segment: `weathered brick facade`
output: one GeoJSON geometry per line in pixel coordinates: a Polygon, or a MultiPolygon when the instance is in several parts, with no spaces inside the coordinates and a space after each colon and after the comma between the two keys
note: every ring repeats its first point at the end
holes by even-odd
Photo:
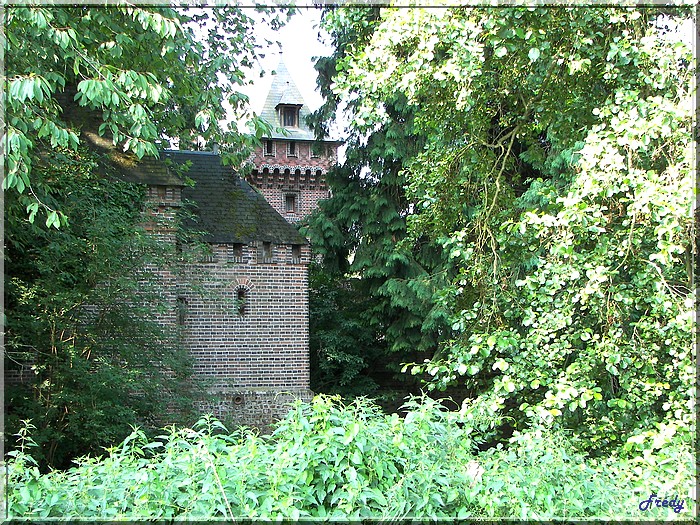
{"type": "Polygon", "coordinates": [[[273,167],[266,166],[248,176],[248,180],[260,191],[273,208],[289,222],[293,223],[314,211],[318,206],[318,201],[329,198],[329,193],[325,180],[325,172],[318,169],[300,169],[280,168],[278,164],[273,167]]]}
{"type": "MultiPolygon", "coordinates": [[[[163,151],[160,159],[145,158],[140,160],[115,148],[109,139],[98,134],[101,117],[75,105],[69,96],[64,107],[67,120],[82,123],[81,141],[104,156],[104,163],[122,179],[148,185],[148,203],[145,211],[145,227],[153,234],[183,250],[188,248],[177,243],[175,220],[185,201],[194,202],[196,222],[186,222],[185,226],[204,233],[203,241],[211,248],[211,255],[176,272],[158,270],[150,285],[156,284],[168,311],[158,318],[166,327],[175,328],[194,358],[195,378],[209,384],[213,399],[200,407],[202,411],[212,411],[215,416],[241,424],[263,428],[286,414],[288,402],[298,398],[309,400],[313,394],[309,389],[308,279],[309,247],[305,238],[270,205],[263,196],[229,167],[222,166],[220,155],[209,152],[163,151]],[[188,187],[164,159],[181,166],[189,163],[186,175],[196,183],[188,187]]],[[[315,169],[327,170],[329,163],[308,152],[309,140],[296,151],[305,168],[296,182],[281,181],[283,191],[298,191],[299,215],[307,213],[318,200],[327,196],[327,189],[315,169]]],[[[5,381],[33,380],[29,362],[26,367],[5,372],[5,381]]]]}
{"type": "Polygon", "coordinates": [[[212,252],[199,262],[187,266],[180,277],[162,274],[163,292],[170,306],[170,314],[163,317],[163,322],[177,326],[184,344],[194,358],[195,377],[206,381],[215,399],[203,405],[200,410],[213,412],[215,416],[237,423],[265,429],[272,422],[284,416],[287,403],[295,398],[310,399],[308,337],[308,267],[310,255],[307,241],[290,225],[255,191],[229,168],[222,166],[220,156],[207,152],[168,151],[164,155],[177,164],[192,163],[186,175],[196,181],[193,188],[162,185],[150,187],[150,214],[159,220],[152,220],[152,229],[165,238],[173,233],[167,229],[168,218],[173,217],[182,203],[175,196],[194,202],[198,220],[190,227],[203,231],[212,252]]]}

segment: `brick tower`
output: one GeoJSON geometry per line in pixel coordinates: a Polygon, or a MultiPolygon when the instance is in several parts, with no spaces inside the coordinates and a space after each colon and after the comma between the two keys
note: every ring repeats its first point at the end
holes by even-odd
{"type": "Polygon", "coordinates": [[[252,158],[254,168],[246,180],[258,189],[269,203],[291,224],[315,210],[319,201],[329,197],[325,174],[337,161],[337,150],[341,142],[329,140],[318,141],[306,123],[310,111],[284,63],[280,60],[260,116],[274,128],[272,133],[262,139],[262,147],[256,148],[252,158]]]}

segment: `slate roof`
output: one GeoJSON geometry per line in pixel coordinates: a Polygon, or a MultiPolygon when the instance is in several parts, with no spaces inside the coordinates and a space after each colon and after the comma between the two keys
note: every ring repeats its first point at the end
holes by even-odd
{"type": "Polygon", "coordinates": [[[195,181],[194,187],[185,186],[182,191],[182,198],[193,201],[196,205],[195,212],[198,216],[198,223],[189,225],[206,233],[204,240],[214,243],[248,243],[253,240],[283,244],[306,244],[306,239],[273,208],[258,191],[235,173],[231,167],[223,166],[220,155],[208,152],[165,150],[162,156],[180,165],[191,161],[190,169],[184,174],[195,181]]]}
{"type": "Polygon", "coordinates": [[[280,104],[301,106],[299,113],[299,127],[290,127],[284,128],[288,133],[288,135],[275,131],[268,138],[305,140],[306,141],[315,141],[315,135],[306,124],[306,117],[310,115],[310,111],[284,63],[282,59],[275,70],[275,74],[269,91],[261,112],[261,117],[275,128],[281,127],[276,107],[280,104]]]}

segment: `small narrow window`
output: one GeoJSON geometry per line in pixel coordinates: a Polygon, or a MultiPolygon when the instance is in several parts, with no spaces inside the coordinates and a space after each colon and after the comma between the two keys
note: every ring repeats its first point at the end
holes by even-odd
{"type": "Polygon", "coordinates": [[[311,158],[317,158],[321,157],[322,146],[316,144],[312,144],[310,148],[311,150],[311,158]]]}
{"type": "Polygon", "coordinates": [[[296,157],[297,156],[297,152],[296,143],[290,141],[288,144],[288,156],[292,157],[296,157]]]}
{"type": "Polygon", "coordinates": [[[264,143],[264,155],[269,156],[274,156],[274,142],[271,140],[265,140],[264,143]]]}
{"type": "Polygon", "coordinates": [[[185,326],[187,319],[187,312],[188,308],[186,299],[183,297],[178,297],[176,307],[176,321],[178,326],[185,326]]]}
{"type": "Polygon", "coordinates": [[[294,244],[296,245],[292,245],[292,260],[297,263],[300,262],[301,258],[301,245],[300,245],[294,244]]]}
{"type": "Polygon", "coordinates": [[[238,288],[236,295],[236,306],[239,317],[244,317],[246,313],[247,297],[246,290],[242,288],[238,288]]]}
{"type": "Polygon", "coordinates": [[[272,246],[271,242],[263,242],[262,245],[262,260],[268,262],[272,260],[272,246]]]}
{"type": "Polygon", "coordinates": [[[292,214],[297,212],[297,202],[295,194],[285,194],[285,209],[286,213],[292,214]]]}

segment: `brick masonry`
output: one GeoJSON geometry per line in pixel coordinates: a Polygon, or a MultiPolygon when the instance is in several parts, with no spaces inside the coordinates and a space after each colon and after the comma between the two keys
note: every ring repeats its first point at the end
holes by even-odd
{"type": "Polygon", "coordinates": [[[214,245],[212,262],[197,264],[188,268],[193,282],[201,281],[201,292],[181,285],[176,300],[183,340],[195,358],[195,370],[198,375],[215,379],[217,383],[228,388],[253,388],[290,389],[309,388],[308,331],[308,290],[307,269],[309,255],[308,246],[302,246],[299,259],[292,256],[293,247],[288,245],[272,245],[272,259],[263,259],[259,241],[243,247],[242,259],[233,256],[229,245],[214,245]]]}
{"type": "MultiPolygon", "coordinates": [[[[213,398],[199,405],[200,413],[210,413],[227,422],[267,430],[273,422],[285,416],[289,403],[295,399],[310,400],[313,394],[309,389],[310,379],[308,319],[308,265],[310,261],[309,244],[286,244],[251,240],[246,243],[209,243],[212,254],[184,267],[179,277],[162,271],[160,276],[162,289],[170,308],[161,321],[177,328],[183,344],[193,357],[195,378],[204,381],[213,398]]],[[[147,223],[153,233],[175,242],[167,223],[180,205],[177,198],[167,199],[162,196],[180,196],[170,189],[150,188],[148,212],[151,218],[147,223]]]]}
{"type": "MultiPolygon", "coordinates": [[[[226,422],[268,430],[273,422],[285,416],[289,403],[295,399],[310,400],[313,394],[310,390],[308,278],[309,244],[289,244],[250,240],[246,243],[210,243],[212,254],[175,272],[146,268],[156,279],[148,284],[158,287],[168,310],[157,318],[167,327],[175,329],[194,359],[195,380],[203,380],[213,397],[198,407],[202,413],[210,412],[226,422]]],[[[149,186],[145,225],[152,234],[169,243],[176,243],[173,222],[182,201],[181,188],[165,185],[149,186]]],[[[9,383],[31,380],[34,376],[29,360],[25,366],[5,371],[5,381],[9,383]]]]}
{"type": "Polygon", "coordinates": [[[203,404],[202,408],[205,413],[224,414],[223,419],[229,419],[258,429],[262,432],[268,432],[272,430],[274,424],[285,416],[290,405],[299,399],[308,403],[312,398],[312,392],[307,389],[286,389],[282,390],[268,389],[247,389],[220,387],[212,390],[215,400],[203,404]]]}
{"type": "Polygon", "coordinates": [[[247,177],[247,181],[258,189],[277,212],[292,224],[309,214],[318,207],[318,202],[330,196],[325,176],[326,172],[337,162],[337,142],[320,145],[321,151],[315,150],[316,146],[311,142],[265,139],[271,146],[267,146],[268,154],[264,153],[266,146],[256,148],[250,160],[254,166],[252,173],[247,177]],[[289,155],[289,145],[293,141],[295,145],[295,155],[289,155]]]}

